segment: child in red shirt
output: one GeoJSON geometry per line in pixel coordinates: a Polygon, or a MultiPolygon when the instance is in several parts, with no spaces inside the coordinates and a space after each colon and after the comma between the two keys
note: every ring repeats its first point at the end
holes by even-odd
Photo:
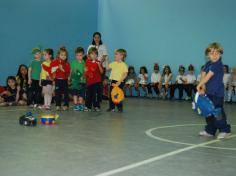
{"type": "Polygon", "coordinates": [[[55,80],[55,96],[56,106],[56,110],[60,110],[61,108],[61,104],[62,94],[64,94],[64,103],[63,110],[68,110],[69,106],[69,103],[68,78],[70,74],[70,66],[68,62],[68,52],[65,47],[61,47],[58,52],[57,55],[56,59],[53,60],[50,65],[51,71],[52,74],[55,80]]]}
{"type": "Polygon", "coordinates": [[[95,47],[91,47],[88,52],[88,57],[86,61],[85,68],[86,66],[86,71],[85,73],[87,90],[86,99],[86,106],[85,111],[91,111],[93,105],[93,107],[95,112],[101,111],[100,110],[100,101],[99,94],[101,91],[100,92],[102,78],[101,74],[103,73],[103,69],[101,65],[100,61],[97,60],[98,51],[95,47]]]}

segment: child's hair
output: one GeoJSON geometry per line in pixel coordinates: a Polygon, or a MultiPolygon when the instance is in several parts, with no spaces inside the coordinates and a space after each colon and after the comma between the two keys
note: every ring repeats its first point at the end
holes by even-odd
{"type": "Polygon", "coordinates": [[[145,66],[141,66],[143,67],[140,67],[140,73],[141,75],[141,71],[144,70],[144,73],[147,74],[148,72],[146,67],[145,66]]]}
{"type": "Polygon", "coordinates": [[[98,55],[98,51],[96,47],[91,47],[88,51],[88,55],[92,54],[90,53],[96,53],[94,54],[98,55]]]}
{"type": "Polygon", "coordinates": [[[9,88],[10,88],[8,84],[9,79],[10,80],[13,80],[15,83],[16,86],[16,80],[15,76],[8,76],[6,82],[6,87],[9,88]]]}
{"type": "Polygon", "coordinates": [[[181,72],[181,71],[185,72],[185,68],[182,64],[181,66],[180,64],[179,69],[178,71],[181,72]]]}
{"type": "Polygon", "coordinates": [[[224,65],[225,70],[226,68],[226,73],[229,73],[229,66],[228,65],[224,65]]]}
{"type": "MultiPolygon", "coordinates": [[[[22,64],[20,65],[19,66],[18,71],[16,76],[18,76],[20,80],[20,85],[18,86],[22,87],[24,83],[24,79],[22,73],[21,72],[21,68],[24,67],[26,68],[27,72],[28,75],[28,67],[26,65],[22,64]]],[[[25,78],[28,83],[28,77],[26,74],[25,78]]]]}
{"type": "Polygon", "coordinates": [[[31,53],[34,55],[37,53],[41,53],[41,51],[40,47],[36,47],[32,49],[31,53]]]}
{"type": "Polygon", "coordinates": [[[57,53],[57,57],[58,59],[61,52],[65,52],[66,54],[66,60],[65,60],[67,63],[69,55],[67,50],[66,47],[62,46],[64,47],[59,48],[58,52],[57,53]]]}
{"type": "Polygon", "coordinates": [[[205,50],[205,55],[208,56],[208,55],[211,50],[211,49],[215,49],[221,54],[223,54],[224,50],[223,48],[219,43],[215,42],[214,43],[210,43],[206,49],[205,50]]]}
{"type": "Polygon", "coordinates": [[[191,63],[188,67],[188,71],[194,71],[194,67],[191,63]]]}
{"type": "Polygon", "coordinates": [[[125,49],[119,48],[121,49],[117,49],[114,51],[123,55],[123,62],[127,56],[127,51],[125,49]]]}
{"type": "Polygon", "coordinates": [[[204,65],[201,66],[201,70],[202,72],[205,66],[206,65],[204,65]]]}
{"type": "Polygon", "coordinates": [[[129,66],[128,71],[128,73],[129,75],[132,69],[135,74],[135,70],[133,66],[129,66]]]}
{"type": "Polygon", "coordinates": [[[169,75],[170,74],[172,73],[171,69],[169,65],[164,65],[163,71],[162,75],[164,76],[166,73],[166,69],[170,70],[169,71],[169,75]]]}
{"type": "Polygon", "coordinates": [[[52,57],[49,59],[53,60],[54,56],[54,52],[53,49],[49,48],[45,48],[47,49],[44,49],[44,53],[45,52],[49,55],[52,57]]]}
{"type": "Polygon", "coordinates": [[[93,36],[92,45],[96,45],[95,40],[94,42],[94,38],[97,34],[100,38],[99,46],[100,45],[104,44],[103,43],[101,39],[101,33],[99,32],[94,32],[93,36]]]}
{"type": "Polygon", "coordinates": [[[84,49],[81,47],[77,47],[75,50],[75,54],[81,53],[84,54],[84,49]]]}
{"type": "Polygon", "coordinates": [[[154,68],[152,69],[157,70],[159,71],[159,64],[158,63],[154,63],[154,68]]]}

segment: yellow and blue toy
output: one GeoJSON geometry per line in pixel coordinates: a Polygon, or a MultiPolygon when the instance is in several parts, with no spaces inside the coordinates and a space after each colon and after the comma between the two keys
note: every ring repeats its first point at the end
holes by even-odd
{"type": "Polygon", "coordinates": [[[57,114],[53,115],[43,115],[39,118],[41,118],[41,124],[48,125],[55,125],[56,123],[56,121],[59,117],[59,115],[57,114]]]}

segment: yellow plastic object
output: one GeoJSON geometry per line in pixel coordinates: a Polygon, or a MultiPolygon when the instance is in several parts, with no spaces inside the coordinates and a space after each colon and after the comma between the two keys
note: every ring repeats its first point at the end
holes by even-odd
{"type": "Polygon", "coordinates": [[[116,85],[117,84],[112,84],[113,88],[111,92],[111,97],[114,104],[118,104],[122,101],[124,100],[124,94],[123,90],[116,85]]]}

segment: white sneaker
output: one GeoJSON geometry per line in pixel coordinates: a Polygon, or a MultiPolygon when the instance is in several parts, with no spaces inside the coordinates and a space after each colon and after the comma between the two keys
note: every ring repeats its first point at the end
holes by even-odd
{"type": "Polygon", "coordinates": [[[201,136],[208,137],[212,137],[214,136],[210,134],[205,131],[203,131],[199,132],[200,137],[201,136]]]}
{"type": "Polygon", "coordinates": [[[220,132],[217,137],[217,139],[223,139],[229,137],[231,134],[232,133],[220,132]]]}

